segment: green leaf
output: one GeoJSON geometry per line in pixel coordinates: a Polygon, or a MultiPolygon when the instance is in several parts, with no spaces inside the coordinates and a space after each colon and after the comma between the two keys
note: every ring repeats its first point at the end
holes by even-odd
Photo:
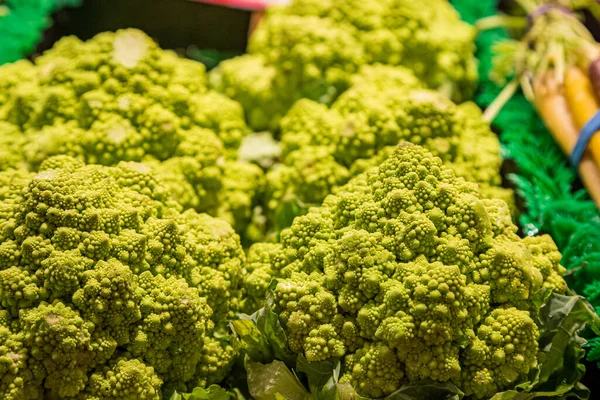
{"type": "Polygon", "coordinates": [[[346,382],[344,383],[337,383],[335,389],[336,387],[336,397],[331,398],[327,398],[327,400],[365,400],[366,398],[358,395],[355,390],[350,383],[346,382]]]}
{"type": "Polygon", "coordinates": [[[541,308],[547,303],[549,299],[552,294],[552,290],[548,288],[543,288],[535,293],[532,299],[532,301],[537,310],[541,308]]]}
{"type": "Polygon", "coordinates": [[[339,365],[339,360],[329,360],[318,362],[311,362],[307,360],[303,354],[299,354],[296,361],[296,371],[306,374],[311,391],[323,387],[333,376],[336,365],[339,365]]]}
{"type": "Polygon", "coordinates": [[[322,388],[320,388],[314,392],[317,399],[322,400],[342,400],[354,398],[357,398],[357,396],[354,390],[349,383],[340,384],[338,382],[341,371],[341,362],[337,361],[332,372],[332,375],[322,388]],[[354,397],[349,396],[345,395],[347,391],[348,386],[352,392],[353,391],[356,396],[354,397]]]}
{"type": "Polygon", "coordinates": [[[170,400],[224,400],[235,399],[236,397],[234,394],[224,389],[217,385],[212,385],[206,389],[197,387],[190,393],[180,393],[176,391],[171,395],[170,400]]]}
{"type": "Polygon", "coordinates": [[[268,362],[273,359],[273,355],[266,339],[258,329],[255,322],[250,318],[239,318],[241,319],[231,321],[230,326],[232,330],[237,336],[242,350],[244,350],[250,359],[257,361],[268,362]]]}
{"type": "MultiPolygon", "coordinates": [[[[255,313],[255,322],[260,332],[265,336],[276,359],[285,361],[288,365],[294,365],[294,362],[296,355],[289,350],[287,344],[287,336],[277,314],[272,311],[273,307],[273,291],[270,289],[267,295],[266,305],[255,313]]],[[[271,284],[272,288],[278,283],[275,279],[271,284]]]]}
{"type": "Polygon", "coordinates": [[[274,228],[278,238],[281,231],[291,225],[295,217],[302,215],[306,212],[306,208],[302,204],[298,198],[294,197],[288,197],[278,206],[275,212],[275,226],[274,228]]]}
{"type": "Polygon", "coordinates": [[[278,316],[272,311],[273,305],[273,298],[272,289],[278,283],[274,279],[269,290],[265,306],[251,315],[242,314],[238,315],[239,320],[234,320],[230,322],[231,329],[237,335],[243,348],[248,355],[250,360],[258,362],[267,363],[277,359],[282,360],[291,366],[295,365],[295,361],[296,355],[289,351],[287,344],[287,338],[278,316]]]}
{"type": "Polygon", "coordinates": [[[428,379],[427,379],[403,385],[400,389],[386,397],[386,400],[418,400],[422,399],[439,400],[459,400],[463,398],[464,394],[454,384],[447,382],[438,382],[428,379]]]}
{"type": "Polygon", "coordinates": [[[515,389],[495,394],[492,400],[527,400],[536,398],[555,399],[562,399],[567,397],[588,400],[591,391],[579,382],[585,371],[585,366],[580,362],[585,354],[583,347],[585,340],[578,335],[586,326],[590,326],[594,331],[598,330],[600,320],[590,305],[581,296],[568,296],[551,293],[546,299],[539,312],[539,323],[541,327],[539,366],[531,373],[530,380],[519,385],[515,389]]]}
{"type": "Polygon", "coordinates": [[[253,399],[258,400],[277,400],[281,399],[294,400],[304,400],[309,399],[310,395],[298,379],[287,366],[283,361],[276,360],[268,364],[263,364],[256,362],[248,361],[246,365],[249,392],[253,399]]]}
{"type": "Polygon", "coordinates": [[[586,399],[589,398],[589,389],[578,383],[575,387],[563,392],[559,391],[547,392],[540,392],[528,393],[511,390],[495,394],[490,400],[528,400],[544,398],[545,399],[557,398],[561,399],[565,397],[564,394],[569,392],[570,398],[586,399]]]}

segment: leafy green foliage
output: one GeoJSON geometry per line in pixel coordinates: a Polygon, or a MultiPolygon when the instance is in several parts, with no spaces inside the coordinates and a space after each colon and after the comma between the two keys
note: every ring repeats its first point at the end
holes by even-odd
{"type": "Polygon", "coordinates": [[[78,6],[82,0],[8,0],[0,2],[0,65],[7,63],[16,61],[30,55],[42,38],[43,32],[51,23],[51,14],[65,7],[71,7],[78,6]]]}
{"type": "Polygon", "coordinates": [[[579,382],[585,372],[585,367],[580,362],[585,354],[583,346],[587,341],[578,335],[587,325],[595,332],[598,333],[600,319],[591,307],[581,296],[567,296],[547,293],[547,298],[540,310],[540,323],[544,328],[540,338],[541,362],[540,367],[531,374],[531,379],[527,382],[520,384],[516,389],[496,394],[492,400],[516,399],[524,400],[542,397],[557,398],[562,398],[568,394],[571,398],[584,399],[589,398],[589,390],[579,382]]]}
{"type": "Polygon", "coordinates": [[[194,388],[191,393],[180,393],[176,391],[171,395],[170,400],[227,400],[236,398],[234,394],[216,385],[212,385],[205,389],[203,388],[194,388]]]}

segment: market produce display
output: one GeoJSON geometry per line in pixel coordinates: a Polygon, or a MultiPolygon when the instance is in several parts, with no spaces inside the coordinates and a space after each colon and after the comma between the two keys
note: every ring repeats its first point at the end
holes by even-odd
{"type": "Polygon", "coordinates": [[[205,68],[202,64],[177,57],[174,53],[162,50],[140,30],[126,30],[115,33],[103,33],[84,43],[73,37],[66,37],[33,62],[21,61],[0,67],[0,170],[15,168],[35,171],[46,158],[53,155],[69,155],[86,162],[112,166],[121,161],[145,161],[171,189],[172,196],[186,209],[193,209],[223,218],[243,233],[252,216],[253,202],[261,188],[263,173],[259,167],[236,160],[236,150],[248,131],[240,104],[206,88],[205,68]]]}
{"type": "MultiPolygon", "coordinates": [[[[292,0],[289,5],[270,8],[250,39],[248,54],[223,62],[209,74],[201,63],[181,58],[135,28],[101,33],[86,42],[67,36],[33,60],[0,66],[0,398],[12,400],[248,399],[265,400],[296,399],[590,399],[590,391],[581,382],[585,372],[582,358],[598,359],[600,342],[583,340],[600,334],[600,318],[581,294],[598,298],[594,277],[595,245],[574,228],[585,214],[591,230],[599,212],[582,191],[570,194],[574,176],[524,97],[509,98],[517,83],[500,92],[494,79],[514,72],[528,95],[521,71],[508,68],[520,53],[489,45],[506,34],[500,30],[486,30],[478,39],[482,88],[472,103],[477,79],[474,20],[496,13],[493,2],[457,1],[460,15],[449,2],[292,0]],[[502,155],[517,160],[520,178],[510,177],[527,204],[523,209],[503,182],[502,155]],[[549,149],[540,171],[523,159],[541,150],[549,149]],[[489,122],[495,115],[506,153],[489,122]],[[531,139],[530,128],[547,135],[539,140],[531,139]]],[[[583,88],[593,95],[593,84],[577,86],[571,69],[571,102],[583,88]]],[[[538,14],[548,24],[564,9],[554,6],[538,14]]],[[[592,109],[586,101],[585,111],[569,109],[582,126],[592,109]]],[[[569,10],[566,26],[581,26],[569,10]]],[[[539,11],[526,9],[533,27],[539,11]]],[[[578,1],[577,6],[593,10],[592,2],[578,1]]],[[[482,20],[477,27],[489,27],[495,20],[482,20]]]]}
{"type": "Polygon", "coordinates": [[[473,56],[475,29],[461,21],[457,13],[446,0],[429,1],[426,6],[411,0],[359,1],[328,1],[294,0],[289,5],[270,8],[250,39],[248,54],[222,63],[211,76],[212,86],[244,105],[249,125],[255,130],[277,129],[279,120],[297,99],[306,98],[330,104],[348,87],[352,75],[364,64],[381,63],[391,65],[401,65],[411,69],[427,87],[441,90],[455,100],[462,101],[471,98],[476,80],[476,64],[473,56]]]}
{"type": "Polygon", "coordinates": [[[34,50],[42,38],[43,32],[51,23],[51,14],[67,6],[76,6],[80,4],[82,0],[3,0],[0,4],[0,65],[18,60],[30,55],[34,50]]]}

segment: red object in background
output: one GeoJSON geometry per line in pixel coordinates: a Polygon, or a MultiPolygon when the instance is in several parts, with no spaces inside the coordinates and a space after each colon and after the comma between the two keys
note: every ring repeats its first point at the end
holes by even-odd
{"type": "Polygon", "coordinates": [[[251,11],[263,11],[269,4],[269,0],[193,0],[200,2],[210,4],[217,5],[234,8],[251,11]]]}

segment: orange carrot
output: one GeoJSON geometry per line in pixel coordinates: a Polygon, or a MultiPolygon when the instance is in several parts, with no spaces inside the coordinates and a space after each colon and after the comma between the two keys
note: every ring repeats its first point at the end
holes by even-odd
{"type": "Polygon", "coordinates": [[[595,91],[596,99],[600,99],[600,58],[597,58],[590,62],[588,69],[588,75],[591,83],[595,91]]]}
{"type": "MultiPolygon", "coordinates": [[[[585,125],[600,109],[600,105],[597,101],[592,83],[585,72],[577,67],[573,66],[568,68],[565,75],[564,92],[569,107],[570,113],[573,117],[577,130],[580,131],[585,125]]],[[[597,132],[591,139],[588,145],[591,154],[597,165],[600,165],[600,137],[597,132]]]]}
{"type": "MultiPolygon", "coordinates": [[[[553,71],[549,71],[543,75],[538,77],[534,81],[533,86],[535,97],[535,105],[541,117],[552,134],[555,140],[566,155],[570,155],[574,147],[579,135],[574,119],[571,115],[562,83],[558,82],[553,71]]],[[[592,158],[589,150],[584,153],[579,166],[579,174],[591,197],[600,209],[600,170],[592,158]]]]}

